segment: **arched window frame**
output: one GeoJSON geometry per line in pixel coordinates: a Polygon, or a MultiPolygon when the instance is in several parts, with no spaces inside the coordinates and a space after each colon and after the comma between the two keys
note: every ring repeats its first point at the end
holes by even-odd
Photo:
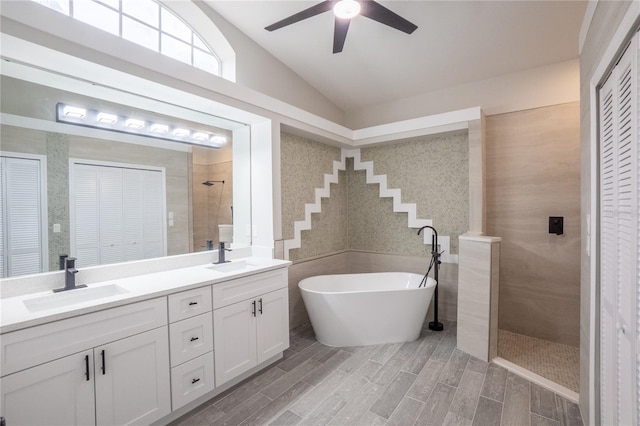
{"type": "Polygon", "coordinates": [[[129,40],[123,34],[123,20],[133,21],[135,19],[139,25],[154,28],[158,31],[159,36],[157,49],[131,41],[141,48],[151,50],[231,81],[235,82],[235,53],[228,41],[207,15],[196,5],[191,1],[152,0],[159,5],[159,8],[169,12],[188,27],[194,35],[190,42],[181,40],[166,32],[159,21],[156,25],[142,22],[142,20],[133,17],[123,10],[122,3],[118,1],[118,6],[108,4],[102,1],[95,2],[101,6],[105,7],[119,14],[119,27],[117,32],[106,30],[97,25],[78,19],[74,16],[73,9],[76,3],[94,0],[67,0],[71,6],[70,10],[64,11],[48,5],[46,0],[34,0],[34,1],[81,22],[85,23],[100,31],[118,36],[124,40],[129,40]],[[188,61],[178,59],[161,51],[160,43],[165,39],[171,39],[188,44],[192,52],[188,61]],[[194,64],[194,56],[197,51],[212,55],[218,64],[215,70],[209,70],[194,64]],[[197,39],[203,42],[204,46],[199,43],[197,39]]]}

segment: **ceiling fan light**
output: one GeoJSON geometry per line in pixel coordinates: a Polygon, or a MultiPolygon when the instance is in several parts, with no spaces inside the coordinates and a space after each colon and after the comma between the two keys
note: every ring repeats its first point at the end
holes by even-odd
{"type": "Polygon", "coordinates": [[[352,0],[341,0],[336,3],[333,9],[335,16],[339,18],[346,19],[350,19],[356,16],[360,13],[361,7],[358,1],[352,0]]]}

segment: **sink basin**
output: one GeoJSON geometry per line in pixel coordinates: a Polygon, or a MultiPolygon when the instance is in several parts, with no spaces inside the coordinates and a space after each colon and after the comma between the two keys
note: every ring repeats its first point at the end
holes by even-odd
{"type": "Polygon", "coordinates": [[[28,311],[35,312],[71,306],[77,304],[103,299],[127,293],[128,291],[121,287],[115,284],[101,286],[76,289],[57,293],[53,293],[40,297],[24,300],[23,302],[28,311]]]}
{"type": "Polygon", "coordinates": [[[206,268],[212,270],[219,272],[225,273],[242,271],[247,270],[256,265],[248,263],[243,260],[237,260],[235,261],[231,261],[226,263],[216,264],[211,265],[206,268]]]}

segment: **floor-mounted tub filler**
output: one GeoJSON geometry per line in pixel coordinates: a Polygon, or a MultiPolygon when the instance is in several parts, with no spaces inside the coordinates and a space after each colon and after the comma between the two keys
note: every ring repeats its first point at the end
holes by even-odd
{"type": "Polygon", "coordinates": [[[419,287],[423,279],[422,275],[410,273],[385,272],[379,273],[349,274],[316,276],[301,280],[298,285],[317,339],[322,344],[336,347],[359,346],[412,341],[418,338],[437,282],[428,276],[426,286],[419,287]]]}

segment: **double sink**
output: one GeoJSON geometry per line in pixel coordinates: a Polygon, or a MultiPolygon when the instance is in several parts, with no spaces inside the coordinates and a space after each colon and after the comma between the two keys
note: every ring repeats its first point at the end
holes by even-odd
{"type": "MultiPolygon", "coordinates": [[[[23,300],[24,307],[31,313],[36,313],[49,310],[69,307],[88,302],[92,302],[107,301],[112,298],[117,298],[126,294],[130,291],[117,284],[110,284],[102,285],[98,284],[87,287],[66,291],[54,293],[50,293],[40,296],[23,300]]],[[[225,275],[233,273],[238,273],[250,271],[260,267],[261,266],[241,259],[219,264],[213,264],[205,267],[205,269],[225,275]]],[[[216,279],[221,276],[216,274],[216,279]]]]}

